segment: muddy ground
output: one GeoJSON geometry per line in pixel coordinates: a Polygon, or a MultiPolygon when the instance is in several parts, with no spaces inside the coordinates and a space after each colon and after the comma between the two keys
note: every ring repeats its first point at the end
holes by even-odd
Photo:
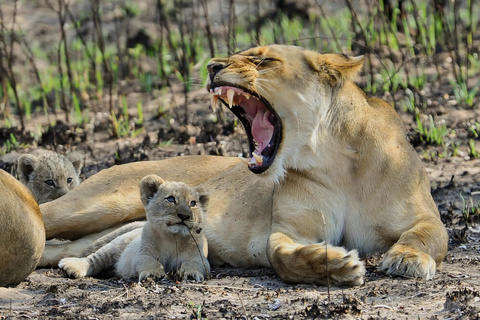
{"type": "MultiPolygon", "coordinates": [[[[115,278],[87,278],[78,280],[70,279],[57,269],[38,269],[24,281],[14,288],[0,288],[0,319],[30,318],[131,319],[201,319],[302,319],[307,318],[374,319],[480,319],[480,228],[478,208],[480,199],[480,160],[471,158],[468,154],[469,127],[480,120],[480,111],[461,109],[456,105],[451,90],[440,85],[433,84],[424,90],[422,99],[433,101],[429,110],[421,113],[424,120],[430,113],[454,131],[446,139],[450,142],[460,142],[459,152],[455,155],[440,156],[442,148],[425,144],[419,137],[414,117],[403,110],[398,110],[406,126],[406,130],[432,181],[432,192],[450,236],[449,250],[442,270],[430,281],[385,276],[379,271],[378,264],[382,256],[378,254],[364,258],[367,268],[364,285],[357,287],[302,285],[290,285],[282,283],[272,270],[242,270],[231,268],[213,268],[212,277],[204,282],[166,280],[156,281],[150,280],[140,284],[115,278]]],[[[177,95],[158,98],[141,92],[139,82],[131,81],[122,85],[133,116],[137,101],[143,101],[145,118],[144,130],[136,137],[114,138],[109,133],[108,114],[104,113],[106,101],[96,101],[92,109],[92,122],[84,129],[65,122],[61,113],[54,115],[57,124],[44,133],[39,143],[33,143],[30,136],[17,133],[20,141],[29,145],[0,157],[0,168],[11,172],[16,157],[22,153],[39,153],[46,149],[63,153],[74,150],[84,153],[86,165],[82,173],[85,179],[106,167],[134,161],[147,161],[191,154],[212,154],[220,156],[236,156],[246,151],[246,140],[241,127],[236,126],[232,115],[227,114],[224,122],[213,122],[217,115],[209,107],[209,99],[199,80],[188,100],[191,124],[183,125],[177,118],[175,108],[166,111],[168,116],[158,116],[158,106],[168,100],[171,105],[183,105],[180,83],[173,84],[177,95]]],[[[27,124],[27,131],[33,131],[49,121],[38,112],[27,124]]],[[[12,131],[0,127],[0,140],[5,141],[12,131]]],[[[40,12],[42,19],[47,19],[48,12],[40,12]]],[[[382,96],[391,102],[391,95],[382,96]]],[[[51,37],[52,33],[46,32],[44,37],[51,37]]],[[[398,100],[406,96],[399,93],[398,100]]]]}

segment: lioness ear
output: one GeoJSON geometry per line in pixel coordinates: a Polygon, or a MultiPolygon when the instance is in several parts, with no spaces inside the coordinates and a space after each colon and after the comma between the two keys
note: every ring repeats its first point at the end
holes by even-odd
{"type": "Polygon", "coordinates": [[[39,161],[37,157],[34,156],[29,154],[27,154],[20,156],[17,160],[17,174],[19,179],[23,184],[27,184],[29,182],[31,173],[33,172],[38,161],[39,161]]]}
{"type": "Polygon", "coordinates": [[[353,80],[361,70],[363,66],[364,60],[364,56],[350,57],[343,54],[321,54],[317,56],[315,67],[317,70],[326,74],[331,85],[340,84],[348,80],[353,80]]]}
{"type": "Polygon", "coordinates": [[[165,183],[165,180],[158,176],[154,174],[152,174],[143,178],[140,182],[140,188],[141,200],[144,206],[147,206],[149,202],[158,191],[160,186],[165,183]]]}
{"type": "Polygon", "coordinates": [[[71,152],[67,157],[67,158],[72,164],[77,175],[80,175],[82,169],[84,164],[82,155],[80,153],[76,152],[71,152]]]}
{"type": "Polygon", "coordinates": [[[199,195],[199,199],[200,203],[204,209],[207,207],[209,199],[209,196],[207,192],[204,188],[203,186],[197,186],[196,189],[199,195]]]}

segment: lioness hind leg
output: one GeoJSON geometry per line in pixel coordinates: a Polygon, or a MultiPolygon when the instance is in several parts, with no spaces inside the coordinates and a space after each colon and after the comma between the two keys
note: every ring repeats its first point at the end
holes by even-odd
{"type": "Polygon", "coordinates": [[[447,250],[448,244],[448,235],[440,220],[432,217],[414,225],[414,227],[403,233],[397,243],[386,253],[381,265],[381,269],[390,275],[395,275],[409,277],[422,278],[428,280],[433,278],[437,269],[440,269],[442,262],[447,250]]]}
{"type": "Polygon", "coordinates": [[[323,243],[304,245],[295,242],[288,236],[279,232],[270,235],[268,247],[268,255],[270,263],[276,272],[285,282],[298,283],[302,282],[322,284],[333,283],[347,285],[359,285],[363,284],[363,277],[365,273],[364,263],[359,260],[358,253],[354,250],[347,252],[344,248],[326,245],[323,243]]]}

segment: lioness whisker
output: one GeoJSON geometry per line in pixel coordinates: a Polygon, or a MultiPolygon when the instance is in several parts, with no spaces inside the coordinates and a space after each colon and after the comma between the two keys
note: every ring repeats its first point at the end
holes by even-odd
{"type": "Polygon", "coordinates": [[[258,73],[262,75],[275,70],[276,69],[280,68],[282,66],[273,66],[275,67],[270,67],[270,68],[258,71],[258,73]]]}

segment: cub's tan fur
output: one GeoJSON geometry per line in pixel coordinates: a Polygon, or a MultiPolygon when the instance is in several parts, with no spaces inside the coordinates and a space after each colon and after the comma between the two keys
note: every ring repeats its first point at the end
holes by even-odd
{"type": "Polygon", "coordinates": [[[27,188],[5,171],[0,170],[0,282],[0,286],[16,285],[26,278],[35,268],[41,257],[45,243],[45,231],[41,214],[37,203],[27,188]]]}
{"type": "Polygon", "coordinates": [[[29,154],[21,155],[17,160],[17,174],[20,181],[30,189],[39,204],[54,200],[62,196],[77,186],[81,182],[79,177],[83,164],[83,160],[80,154],[75,152],[71,153],[67,156],[60,155],[56,153],[50,152],[37,157],[29,154]]]}
{"type": "Polygon", "coordinates": [[[93,275],[110,266],[115,265],[116,273],[123,278],[129,279],[135,277],[140,281],[150,276],[160,278],[173,271],[183,276],[201,281],[210,273],[210,266],[206,257],[208,252],[205,236],[201,232],[201,225],[208,201],[208,197],[201,188],[193,188],[183,183],[166,181],[156,175],[149,175],[141,180],[140,185],[141,199],[146,211],[147,221],[142,228],[133,223],[119,229],[97,240],[92,246],[96,248],[100,242],[102,247],[84,258],[65,258],[60,261],[59,267],[65,270],[67,274],[76,278],[93,275]]]}
{"type": "MultiPolygon", "coordinates": [[[[134,187],[143,176],[154,173],[168,179],[182,181],[192,185],[203,184],[210,192],[209,212],[204,227],[208,241],[211,263],[227,263],[239,267],[270,266],[287,282],[327,283],[362,284],[365,269],[356,252],[362,256],[372,252],[387,252],[380,267],[388,274],[431,279],[441,265],[447,249],[448,236],[431,195],[428,178],[415,152],[408,142],[401,122],[393,108],[384,101],[368,97],[351,81],[362,68],[363,59],[334,54],[322,54],[292,46],[274,45],[250,49],[227,58],[212,59],[208,66],[207,89],[214,95],[213,100],[220,98],[244,121],[252,152],[248,167],[238,159],[218,157],[179,157],[156,162],[140,162],[116,167],[100,172],[60,199],[41,205],[48,237],[58,236],[73,239],[104,230],[122,222],[144,218],[144,210],[134,187]]],[[[60,249],[46,252],[45,261],[52,263],[60,249]]],[[[78,255],[78,251],[73,246],[62,249],[65,255],[78,255]]]]}

